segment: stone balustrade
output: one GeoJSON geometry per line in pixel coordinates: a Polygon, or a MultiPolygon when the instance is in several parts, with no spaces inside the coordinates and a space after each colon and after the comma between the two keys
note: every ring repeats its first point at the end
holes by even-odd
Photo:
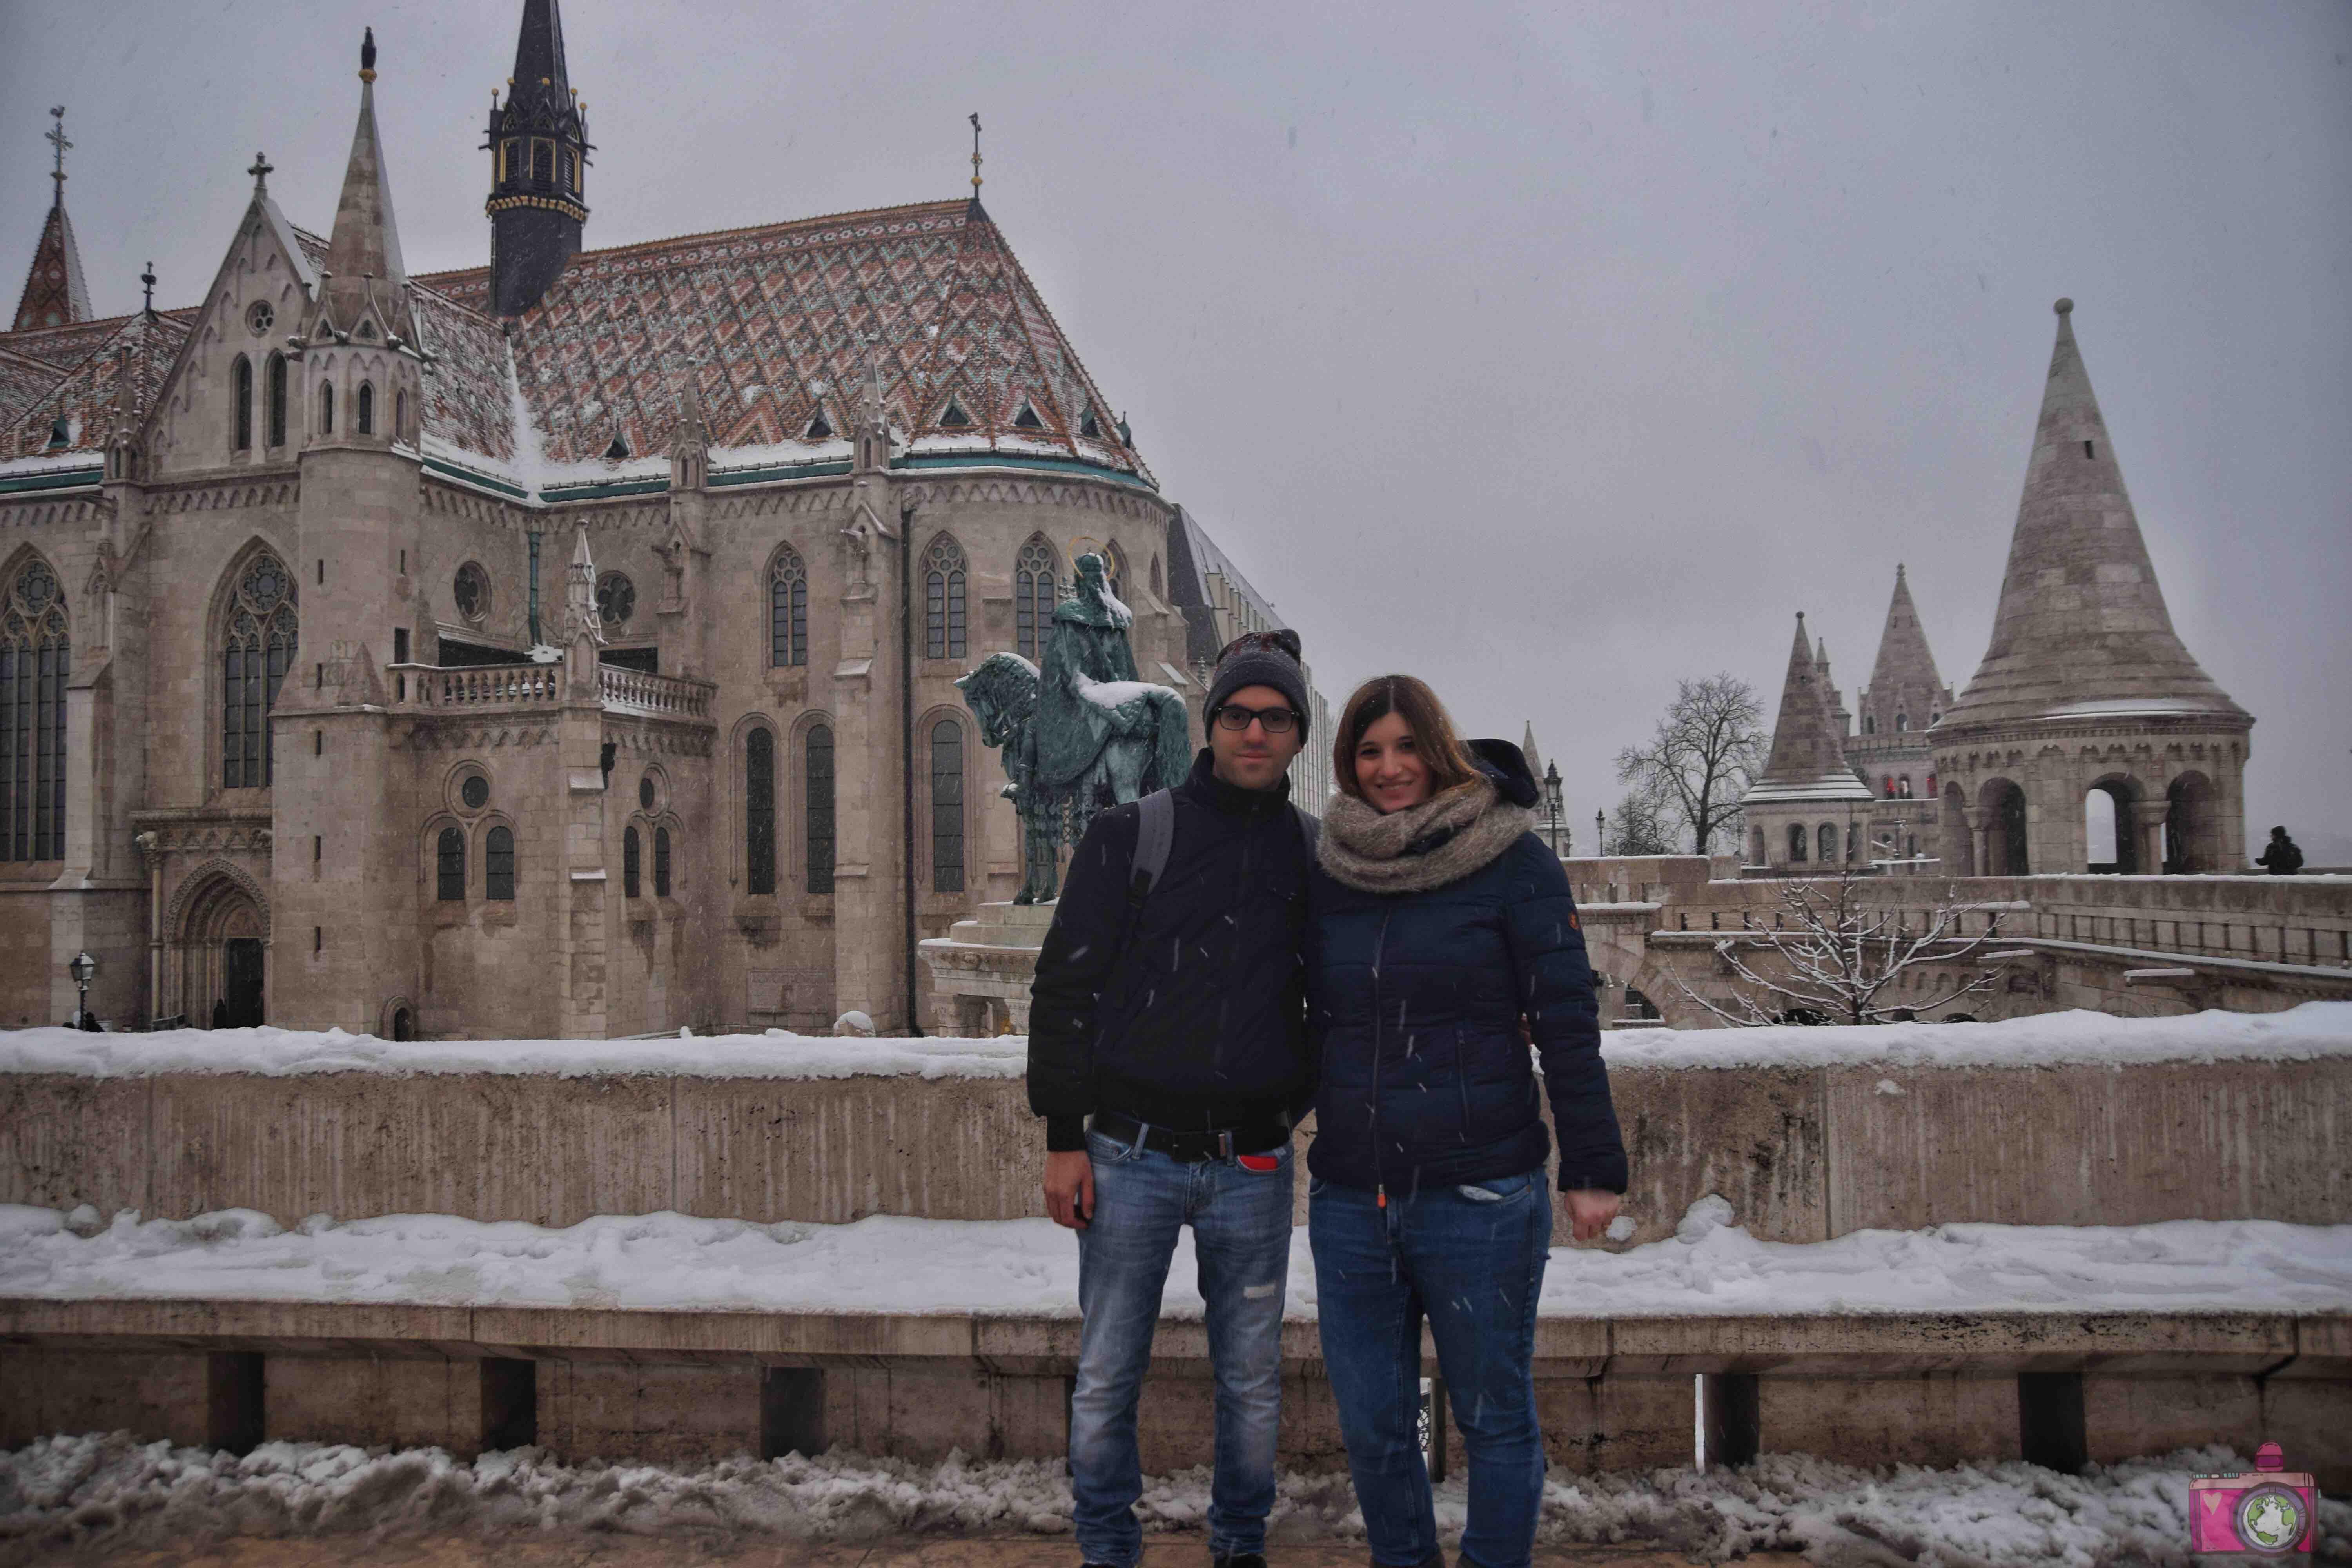
{"type": "Polygon", "coordinates": [[[605,710],[656,717],[709,721],[716,684],[685,678],[657,675],[606,664],[599,666],[601,699],[605,710]]]}
{"type": "MultiPolygon", "coordinates": [[[[565,668],[561,662],[445,668],[412,664],[387,666],[393,707],[403,711],[488,713],[558,707],[565,700],[565,668]]],[[[611,665],[599,665],[600,706],[607,712],[709,722],[715,684],[707,681],[649,673],[611,665]]]]}

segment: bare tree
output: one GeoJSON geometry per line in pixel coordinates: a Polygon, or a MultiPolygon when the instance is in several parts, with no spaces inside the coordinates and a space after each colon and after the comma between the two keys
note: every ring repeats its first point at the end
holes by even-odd
{"type": "Polygon", "coordinates": [[[1999,972],[1984,963],[2011,955],[1982,951],[1999,941],[1998,918],[1980,905],[1952,902],[1948,893],[1927,908],[1888,907],[1860,896],[1865,879],[1846,869],[1828,885],[1795,879],[1780,884],[1781,908],[1773,931],[1748,931],[1716,943],[1716,955],[1743,984],[1728,1008],[1695,992],[1677,973],[1674,981],[1686,996],[1722,1022],[1744,1027],[1782,1023],[1880,1024],[1923,1014],[1994,987],[1999,972]],[[1967,916],[1982,913],[1985,924],[1975,936],[1965,934],[1967,916]],[[1937,985],[1933,976],[1957,968],[1964,973],[1937,985]]]}
{"type": "Polygon", "coordinates": [[[1675,804],[1670,797],[1652,788],[1637,788],[1624,795],[1608,816],[1606,846],[1610,853],[1624,856],[1668,855],[1676,852],[1677,841],[1675,804]]]}
{"type": "Polygon", "coordinates": [[[1680,680],[1675,697],[1647,745],[1625,748],[1616,758],[1617,778],[1669,803],[1674,823],[1689,832],[1696,854],[1708,854],[1716,838],[1727,832],[1736,845],[1738,832],[1738,800],[1769,755],[1769,737],[1763,728],[1763,710],[1751,686],[1727,672],[1706,679],[1680,680]]]}

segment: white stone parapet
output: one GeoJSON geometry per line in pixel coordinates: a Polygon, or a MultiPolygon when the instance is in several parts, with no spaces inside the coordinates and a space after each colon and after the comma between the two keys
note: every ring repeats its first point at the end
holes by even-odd
{"type": "MultiPolygon", "coordinates": [[[[564,700],[564,666],[527,662],[509,665],[445,668],[412,664],[387,666],[395,710],[499,711],[558,707],[564,700]]],[[[598,666],[600,703],[606,711],[709,722],[715,684],[702,680],[653,674],[610,665],[598,666]]]]}

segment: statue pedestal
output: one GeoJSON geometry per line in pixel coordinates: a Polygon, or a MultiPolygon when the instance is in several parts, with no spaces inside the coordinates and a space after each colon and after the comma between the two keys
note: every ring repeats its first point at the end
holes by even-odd
{"type": "Polygon", "coordinates": [[[1055,915],[1055,904],[1021,906],[1007,902],[982,903],[976,918],[954,923],[948,937],[925,940],[919,944],[933,981],[933,1029],[938,1034],[966,1038],[1027,1033],[1031,988],[1038,952],[1055,915]]]}

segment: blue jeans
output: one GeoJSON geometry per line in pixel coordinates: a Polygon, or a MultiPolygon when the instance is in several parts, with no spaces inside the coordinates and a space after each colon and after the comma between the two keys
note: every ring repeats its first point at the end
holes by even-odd
{"type": "Polygon", "coordinates": [[[1310,1242],[1316,1268],[1320,1332],[1328,1374],[1374,1563],[1390,1568],[1423,1564],[1439,1552],[1430,1487],[1417,1433],[1422,1323],[1427,1317],[1466,1458],[1469,1506],[1460,1560],[1477,1568],[1523,1568],[1529,1563],[1546,1466],[1535,1410],[1532,1361],[1536,1313],[1551,1233],[1551,1209],[1545,1171],[1462,1187],[1426,1188],[1378,1207],[1374,1192],[1320,1182],[1309,1184],[1310,1242]]]}
{"type": "Polygon", "coordinates": [[[1070,1414],[1070,1460],[1076,1541],[1087,1562],[1130,1568],[1142,1555],[1141,1530],[1131,1507],[1142,1493],[1136,1412],[1171,1261],[1182,1226],[1192,1225],[1215,1388],[1215,1450],[1208,1542],[1213,1553],[1262,1552],[1266,1518],[1276,1496],[1275,1467],[1280,1398],[1280,1331],[1286,1293],[1294,1183],[1290,1147],[1271,1151],[1276,1168],[1260,1173],[1216,1160],[1190,1163],[1089,1131],[1096,1202],[1088,1229],[1079,1232],[1082,1337],[1070,1414]]]}

